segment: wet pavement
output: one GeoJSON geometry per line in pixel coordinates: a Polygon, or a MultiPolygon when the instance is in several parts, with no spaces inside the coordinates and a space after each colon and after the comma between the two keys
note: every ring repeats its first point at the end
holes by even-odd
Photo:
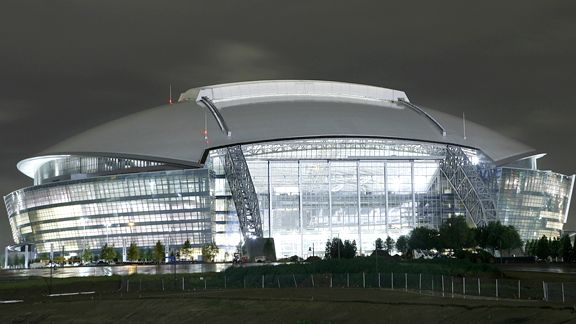
{"type": "MultiPolygon", "coordinates": [[[[231,263],[219,263],[201,264],[174,264],[152,265],[123,265],[101,266],[59,267],[52,270],[52,277],[57,278],[100,276],[143,274],[158,274],[189,273],[220,272],[231,266],[231,263]]],[[[29,277],[33,276],[50,277],[51,273],[51,268],[38,268],[36,269],[18,269],[0,270],[0,278],[29,277]]]]}

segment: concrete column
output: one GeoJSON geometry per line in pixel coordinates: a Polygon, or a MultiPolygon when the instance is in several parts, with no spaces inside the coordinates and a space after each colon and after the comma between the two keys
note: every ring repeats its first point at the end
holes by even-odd
{"type": "Polygon", "coordinates": [[[24,268],[28,269],[29,267],[29,254],[30,256],[29,245],[27,244],[25,244],[25,257],[24,268]]]}
{"type": "Polygon", "coordinates": [[[388,192],[387,171],[387,164],[388,163],[384,162],[384,181],[385,201],[385,217],[386,235],[389,236],[389,196],[388,192]]]}
{"type": "Polygon", "coordinates": [[[165,262],[168,262],[169,260],[169,259],[170,253],[169,255],[170,247],[170,241],[168,237],[167,244],[165,246],[165,262]]]}
{"type": "Polygon", "coordinates": [[[362,250],[361,219],[361,194],[359,174],[359,161],[356,161],[356,178],[357,202],[357,217],[358,239],[358,247],[359,255],[362,255],[362,250]]]}
{"type": "Polygon", "coordinates": [[[414,229],[417,225],[416,224],[416,209],[415,190],[415,184],[414,165],[414,161],[411,161],[411,183],[412,203],[412,222],[414,229]]]}
{"type": "Polygon", "coordinates": [[[302,197],[301,178],[300,161],[298,161],[298,180],[299,202],[299,219],[300,227],[299,225],[300,235],[300,257],[304,258],[303,227],[303,201],[302,197]]]}
{"type": "Polygon", "coordinates": [[[329,236],[330,241],[331,241],[333,237],[332,218],[333,214],[332,209],[332,193],[331,170],[331,161],[328,161],[328,193],[329,213],[329,217],[328,222],[329,220],[329,224],[330,238],[329,236]]]}
{"type": "Polygon", "coordinates": [[[5,248],[5,257],[4,268],[7,269],[8,267],[8,256],[9,250],[7,245],[5,248]]]}
{"type": "Polygon", "coordinates": [[[271,229],[272,209],[272,195],[271,172],[271,168],[270,161],[268,161],[268,166],[267,164],[268,170],[268,201],[269,205],[268,220],[268,229],[269,233],[268,237],[270,238],[272,237],[271,233],[271,229]]]}
{"type": "Polygon", "coordinates": [[[127,253],[126,244],[126,240],[124,237],[122,240],[122,261],[125,262],[127,261],[127,253]]]}

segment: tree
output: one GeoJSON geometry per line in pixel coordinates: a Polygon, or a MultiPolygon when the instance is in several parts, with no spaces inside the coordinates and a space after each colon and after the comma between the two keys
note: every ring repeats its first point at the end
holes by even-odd
{"type": "Polygon", "coordinates": [[[568,235],[565,235],[561,237],[560,242],[560,255],[563,259],[563,262],[572,262],[573,260],[573,247],[570,239],[568,235]]]}
{"type": "Polygon", "coordinates": [[[402,254],[406,254],[407,253],[409,248],[408,243],[408,237],[405,235],[403,235],[399,237],[396,242],[396,250],[402,253],[402,254]]]}
{"type": "Polygon", "coordinates": [[[89,248],[90,247],[86,247],[81,257],[83,262],[86,263],[91,261],[93,257],[93,253],[92,252],[89,248]]]}
{"type": "Polygon", "coordinates": [[[147,248],[142,251],[142,256],[145,261],[149,261],[154,259],[152,251],[152,249],[148,248],[147,248]]]}
{"type": "MultiPolygon", "coordinates": [[[[63,265],[64,263],[65,265],[66,260],[64,256],[60,255],[56,256],[55,255],[54,261],[55,263],[63,265]]],[[[22,260],[21,259],[22,263],[24,262],[23,258],[22,260]]],[[[20,264],[20,262],[19,262],[15,264],[20,264]]],[[[17,257],[17,256],[18,255],[14,256],[17,257]]]]}
{"type": "Polygon", "coordinates": [[[412,230],[409,238],[408,239],[408,243],[409,249],[416,249],[429,250],[435,248],[439,246],[438,238],[439,234],[437,230],[423,227],[417,227],[412,230]]]}
{"type": "Polygon", "coordinates": [[[537,240],[532,239],[527,241],[525,247],[525,253],[532,256],[536,255],[537,240]]]}
{"type": "Polygon", "coordinates": [[[329,239],[326,244],[325,255],[326,260],[330,258],[334,259],[338,259],[342,256],[342,252],[344,248],[344,246],[340,238],[335,237],[330,241],[329,239]]]}
{"type": "Polygon", "coordinates": [[[497,249],[501,250],[505,249],[509,250],[522,247],[522,242],[516,229],[512,226],[505,226],[499,222],[490,222],[487,226],[476,228],[476,239],[480,247],[485,248],[490,248],[493,252],[497,249]]]}
{"type": "Polygon", "coordinates": [[[550,251],[550,255],[552,258],[556,258],[560,256],[561,248],[560,240],[556,237],[557,238],[551,239],[549,241],[550,251]]]}
{"type": "Polygon", "coordinates": [[[116,250],[115,250],[113,245],[111,246],[110,247],[107,243],[102,247],[101,251],[100,256],[103,260],[110,262],[112,262],[117,256],[116,250]]]}
{"type": "Polygon", "coordinates": [[[180,258],[187,260],[191,260],[193,258],[192,253],[192,246],[189,239],[187,239],[182,246],[182,247],[180,250],[180,258]]]}
{"type": "Polygon", "coordinates": [[[127,256],[129,261],[138,261],[140,252],[135,242],[131,242],[131,243],[128,250],[128,254],[127,256]]]}
{"type": "Polygon", "coordinates": [[[155,245],[153,251],[153,255],[152,255],[155,262],[159,264],[160,263],[164,260],[165,256],[165,246],[160,242],[162,241],[158,240],[155,245]]]}
{"type": "Polygon", "coordinates": [[[469,227],[464,217],[460,216],[458,217],[453,217],[448,219],[440,226],[439,231],[440,241],[442,248],[456,250],[461,250],[465,248],[470,248],[475,246],[475,231],[469,227]]]}
{"type": "Polygon", "coordinates": [[[211,242],[204,245],[203,244],[202,251],[203,260],[206,262],[212,262],[214,261],[214,257],[218,254],[219,250],[219,249],[215,242],[211,242]]]}
{"type": "Polygon", "coordinates": [[[377,238],[375,241],[375,250],[383,250],[384,246],[384,243],[382,239],[381,238],[377,238]]]}
{"type": "Polygon", "coordinates": [[[544,235],[543,235],[538,242],[536,250],[536,256],[540,259],[546,259],[550,254],[550,249],[549,242],[546,236],[544,235]]]}
{"type": "Polygon", "coordinates": [[[357,252],[357,245],[355,240],[354,239],[351,243],[349,240],[345,240],[343,246],[343,248],[341,252],[342,253],[342,257],[350,259],[355,257],[357,252]]]}
{"type": "Polygon", "coordinates": [[[389,236],[388,235],[385,241],[385,248],[389,255],[392,251],[394,247],[395,243],[395,241],[389,236]]]}
{"type": "Polygon", "coordinates": [[[509,254],[512,249],[516,249],[521,248],[523,243],[517,230],[511,225],[507,225],[509,226],[504,226],[503,231],[501,234],[501,249],[507,249],[509,254]]]}

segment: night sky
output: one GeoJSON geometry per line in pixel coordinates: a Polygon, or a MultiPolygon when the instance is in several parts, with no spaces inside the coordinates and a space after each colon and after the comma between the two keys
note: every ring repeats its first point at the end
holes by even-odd
{"type": "MultiPolygon", "coordinates": [[[[0,191],[2,195],[32,184],[32,180],[19,173],[15,163],[86,129],[116,118],[166,103],[171,83],[176,96],[189,88],[220,83],[266,79],[309,79],[343,81],[393,88],[405,91],[412,102],[456,115],[466,114],[467,118],[549,154],[539,162],[539,167],[570,175],[576,172],[574,147],[576,107],[576,2],[572,1],[360,1],[188,1],[27,1],[5,0],[0,3],[0,191]]],[[[0,209],[0,246],[12,243],[4,204],[0,209]]],[[[576,228],[576,206],[571,214],[570,228],[576,228]]]]}

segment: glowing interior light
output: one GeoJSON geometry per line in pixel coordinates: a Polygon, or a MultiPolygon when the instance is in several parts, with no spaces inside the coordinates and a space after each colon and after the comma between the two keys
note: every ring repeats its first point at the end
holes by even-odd
{"type": "Polygon", "coordinates": [[[479,162],[479,160],[477,156],[472,156],[470,159],[470,160],[473,165],[477,165],[479,162]]]}

